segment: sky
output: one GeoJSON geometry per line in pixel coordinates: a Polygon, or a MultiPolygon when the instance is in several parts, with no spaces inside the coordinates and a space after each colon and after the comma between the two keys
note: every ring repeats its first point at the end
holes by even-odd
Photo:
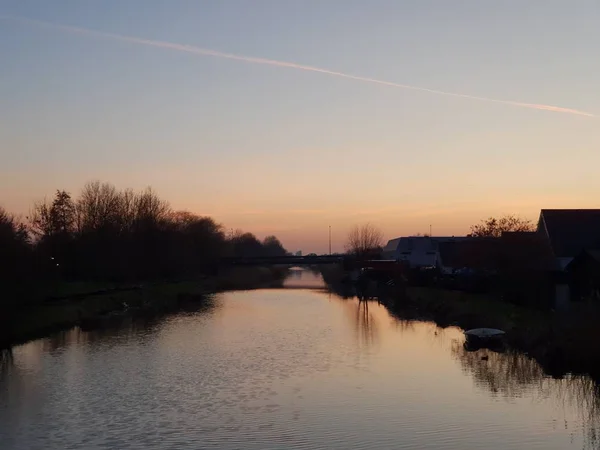
{"type": "Polygon", "coordinates": [[[261,236],[276,234],[290,251],[327,252],[330,225],[333,251],[342,251],[349,228],[369,222],[382,229],[386,239],[431,231],[436,235],[461,235],[482,218],[509,213],[536,220],[541,208],[600,208],[600,3],[595,0],[505,0],[501,2],[429,0],[171,0],[0,0],[0,206],[25,216],[33,202],[64,188],[75,196],[88,180],[108,181],[120,188],[153,188],[175,208],[212,216],[227,228],[241,228],[261,236]]]}

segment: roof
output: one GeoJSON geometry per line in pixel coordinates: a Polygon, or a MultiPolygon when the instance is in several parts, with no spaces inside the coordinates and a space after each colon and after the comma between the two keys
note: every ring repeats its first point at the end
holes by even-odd
{"type": "Polygon", "coordinates": [[[458,237],[451,236],[447,237],[427,236],[408,236],[404,237],[399,237],[388,241],[382,252],[397,252],[395,251],[404,252],[418,250],[423,251],[436,250],[440,242],[455,241],[469,239],[469,238],[460,236],[458,237]]]}
{"type": "Polygon", "coordinates": [[[499,238],[493,238],[483,237],[481,238],[472,238],[455,241],[440,242],[439,246],[440,258],[443,266],[457,269],[461,268],[482,269],[492,269],[496,268],[500,242],[499,238]]]}
{"type": "Polygon", "coordinates": [[[558,257],[573,257],[577,255],[584,249],[600,249],[600,209],[542,209],[540,216],[540,220],[538,227],[542,229],[548,235],[554,255],[558,257]]]}
{"type": "Polygon", "coordinates": [[[389,240],[387,244],[385,246],[383,250],[385,252],[394,252],[397,248],[401,238],[397,238],[395,239],[389,240]]]}
{"type": "Polygon", "coordinates": [[[572,271],[577,270],[578,267],[587,265],[591,261],[597,264],[600,263],[600,250],[584,250],[573,258],[566,267],[566,271],[572,271]]]}
{"type": "Polygon", "coordinates": [[[555,261],[547,241],[537,233],[518,232],[516,233],[504,233],[501,238],[491,237],[478,237],[460,241],[440,243],[439,248],[441,261],[444,266],[454,268],[461,268],[466,267],[474,269],[523,270],[553,270],[555,261]]]}
{"type": "Polygon", "coordinates": [[[547,239],[541,234],[537,232],[507,232],[502,234],[500,239],[502,243],[499,262],[500,266],[507,269],[518,270],[554,270],[556,263],[551,247],[547,239]]]}
{"type": "Polygon", "coordinates": [[[465,237],[440,237],[418,236],[412,236],[408,237],[401,237],[398,246],[398,250],[403,252],[416,251],[437,251],[441,243],[446,242],[454,242],[462,240],[470,239],[465,237]]]}
{"type": "Polygon", "coordinates": [[[587,250],[587,253],[594,259],[599,262],[600,262],[600,250],[587,250]]]}

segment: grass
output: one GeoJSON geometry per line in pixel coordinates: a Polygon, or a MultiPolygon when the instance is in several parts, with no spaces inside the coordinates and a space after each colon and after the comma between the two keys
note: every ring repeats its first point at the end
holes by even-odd
{"type": "Polygon", "coordinates": [[[600,307],[594,304],[574,305],[570,312],[564,313],[518,306],[502,301],[490,294],[475,294],[434,288],[408,287],[405,298],[387,304],[391,311],[404,318],[432,320],[442,327],[453,325],[466,329],[482,327],[498,328],[506,331],[509,345],[513,348],[529,355],[537,360],[547,373],[560,377],[567,373],[592,375],[596,380],[600,378],[600,307]]]}
{"type": "Polygon", "coordinates": [[[526,325],[533,326],[546,322],[551,314],[547,312],[516,306],[504,301],[491,294],[476,294],[459,291],[419,287],[408,287],[407,292],[408,298],[414,301],[417,306],[423,310],[435,314],[439,321],[452,322],[460,322],[467,328],[483,327],[498,328],[509,331],[526,325]]]}

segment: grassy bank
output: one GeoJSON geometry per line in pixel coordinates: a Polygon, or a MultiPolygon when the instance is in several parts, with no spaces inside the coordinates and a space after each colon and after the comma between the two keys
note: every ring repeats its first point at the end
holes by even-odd
{"type": "Polygon", "coordinates": [[[598,322],[600,318],[600,311],[596,305],[577,305],[569,312],[552,312],[516,306],[501,301],[490,295],[468,293],[432,288],[408,287],[404,298],[388,302],[388,306],[392,312],[404,318],[432,320],[442,327],[453,325],[466,329],[482,327],[498,328],[506,331],[508,343],[512,348],[523,352],[536,359],[547,372],[555,376],[561,376],[567,373],[589,374],[600,380],[600,346],[598,322]]]}
{"type": "MultiPolygon", "coordinates": [[[[379,293],[381,299],[393,313],[404,319],[431,320],[443,327],[453,325],[466,329],[485,327],[498,328],[506,331],[508,344],[514,349],[535,358],[549,374],[560,376],[570,373],[591,375],[595,380],[600,380],[600,311],[600,305],[593,303],[572,303],[568,311],[553,311],[531,307],[519,306],[500,300],[497,293],[478,294],[440,288],[407,286],[398,284],[396,289],[385,289],[379,293]]],[[[354,294],[353,290],[343,283],[345,275],[341,266],[322,267],[323,276],[330,288],[344,296],[354,294]]]]}
{"type": "Polygon", "coordinates": [[[215,276],[183,281],[145,283],[140,285],[89,283],[67,283],[53,286],[46,294],[35,292],[40,298],[12,314],[9,320],[3,321],[0,333],[0,348],[18,344],[78,325],[90,323],[110,315],[155,315],[175,310],[185,304],[189,303],[204,304],[211,294],[229,290],[241,290],[268,287],[275,287],[281,284],[287,272],[285,268],[245,267],[230,269],[215,276]]]}

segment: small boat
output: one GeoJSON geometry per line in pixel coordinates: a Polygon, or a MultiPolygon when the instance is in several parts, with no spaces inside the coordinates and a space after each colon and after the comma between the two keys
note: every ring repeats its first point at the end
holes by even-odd
{"type": "Polygon", "coordinates": [[[488,328],[477,328],[475,329],[468,330],[464,332],[466,337],[467,343],[481,347],[492,345],[496,345],[502,342],[505,335],[504,331],[498,329],[488,328]]]}

